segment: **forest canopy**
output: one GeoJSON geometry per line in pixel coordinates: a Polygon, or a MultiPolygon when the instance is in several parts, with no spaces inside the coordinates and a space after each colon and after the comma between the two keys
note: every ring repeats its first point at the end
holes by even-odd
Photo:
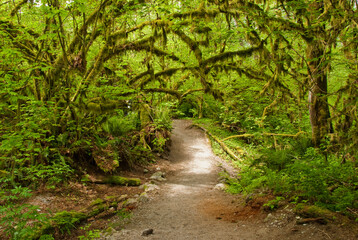
{"type": "MultiPolygon", "coordinates": [[[[231,138],[249,146],[259,148],[260,154],[248,157],[252,169],[258,166],[263,175],[293,167],[305,171],[305,164],[313,164],[318,170],[327,168],[341,172],[324,180],[332,189],[317,193],[302,194],[303,199],[318,194],[324,199],[312,199],[327,205],[345,201],[339,210],[357,207],[357,177],[353,174],[357,170],[358,128],[357,113],[358,75],[357,0],[291,0],[287,1],[251,0],[190,0],[175,1],[171,0],[87,0],[16,0],[1,2],[0,7],[0,185],[5,189],[21,186],[31,186],[38,180],[55,184],[86,173],[84,166],[94,166],[104,173],[112,173],[119,169],[150,161],[154,157],[153,153],[163,153],[167,147],[172,118],[186,117],[211,119],[211,124],[231,133],[223,142],[231,138]],[[349,195],[348,199],[334,200],[343,192],[349,195]],[[310,163],[311,157],[319,160],[310,163]]],[[[310,186],[304,185],[302,189],[280,189],[284,191],[310,192],[310,186]]],[[[233,149],[234,154],[241,155],[240,150],[233,149]]]]}

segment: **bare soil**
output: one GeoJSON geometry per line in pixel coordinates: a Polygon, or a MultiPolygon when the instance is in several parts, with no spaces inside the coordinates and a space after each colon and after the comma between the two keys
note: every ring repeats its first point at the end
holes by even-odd
{"type": "Polygon", "coordinates": [[[263,206],[272,196],[257,197],[252,200],[245,199],[241,196],[228,194],[214,187],[219,183],[218,175],[222,161],[212,153],[209,141],[201,130],[190,128],[191,122],[186,120],[175,120],[172,138],[172,145],[168,161],[163,161],[160,169],[169,172],[166,182],[159,184],[160,189],[151,193],[149,202],[141,203],[138,208],[133,211],[133,215],[129,223],[123,225],[119,224],[115,231],[101,239],[192,239],[230,239],[251,240],[258,239],[262,240],[269,239],[290,239],[294,240],[311,239],[317,240],[324,239],[358,239],[357,224],[342,221],[340,226],[335,223],[330,223],[323,225],[315,222],[301,225],[296,224],[298,218],[289,204],[272,213],[263,210],[263,206]],[[153,233],[142,237],[143,231],[153,228],[153,233]]]}
{"type": "MultiPolygon", "coordinates": [[[[338,221],[322,225],[316,222],[298,225],[297,218],[291,206],[287,205],[274,212],[265,211],[263,205],[274,197],[269,195],[257,196],[250,200],[240,195],[231,195],[214,187],[221,181],[218,175],[223,166],[230,172],[234,172],[227,163],[213,154],[208,139],[202,131],[191,127],[191,122],[186,120],[175,120],[173,124],[172,142],[169,156],[165,159],[159,159],[155,164],[119,173],[123,176],[141,178],[142,182],[150,182],[150,176],[158,170],[166,172],[166,181],[156,183],[160,189],[149,192],[149,200],[126,206],[125,214],[131,213],[133,217],[124,219],[115,212],[107,211],[91,219],[74,229],[70,234],[56,233],[54,239],[76,239],[80,236],[86,236],[89,230],[102,229],[101,239],[123,239],[127,240],[136,239],[166,239],[170,240],[193,239],[229,239],[252,240],[287,239],[298,240],[311,239],[315,240],[326,239],[340,239],[349,240],[358,239],[358,228],[357,224],[344,218],[337,217],[338,221]],[[153,233],[146,236],[142,236],[143,231],[153,228],[153,233]],[[86,231],[82,228],[89,225],[86,231]]],[[[84,185],[80,183],[72,182],[65,186],[57,186],[53,191],[41,187],[27,203],[40,206],[42,212],[53,214],[60,211],[77,211],[85,208],[91,204],[95,199],[126,194],[131,198],[136,198],[144,190],[137,187],[130,187],[90,184],[84,185]]],[[[7,239],[4,234],[0,232],[0,239],[7,239]]]]}

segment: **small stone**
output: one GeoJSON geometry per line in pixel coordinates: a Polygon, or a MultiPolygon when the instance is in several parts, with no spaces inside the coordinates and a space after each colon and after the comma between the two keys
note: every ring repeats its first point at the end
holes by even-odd
{"type": "Polygon", "coordinates": [[[164,173],[160,171],[159,171],[155,173],[149,178],[152,180],[163,181],[167,180],[165,178],[165,173],[164,173]]]}
{"type": "Polygon", "coordinates": [[[147,193],[145,192],[141,194],[138,199],[139,202],[148,202],[149,201],[149,197],[147,193]]]}
{"type": "Polygon", "coordinates": [[[157,167],[156,170],[159,171],[162,169],[159,167],[157,167]]]}
{"type": "Polygon", "coordinates": [[[141,184],[140,189],[144,189],[145,192],[148,192],[160,189],[159,186],[156,185],[151,183],[149,183],[147,184],[142,185],[141,184]]]}
{"type": "Polygon", "coordinates": [[[264,220],[265,223],[271,222],[272,223],[275,219],[275,218],[270,212],[264,220]]]}
{"type": "Polygon", "coordinates": [[[116,229],[111,228],[113,227],[108,227],[105,231],[107,235],[112,234],[117,231],[114,230],[116,229]]]}
{"type": "Polygon", "coordinates": [[[132,205],[136,205],[138,203],[137,199],[131,198],[130,198],[125,202],[123,203],[123,207],[129,206],[132,205]]]}
{"type": "Polygon", "coordinates": [[[144,173],[148,173],[150,171],[148,169],[144,169],[143,171],[144,173]]]}
{"type": "Polygon", "coordinates": [[[142,236],[147,236],[153,234],[154,230],[152,229],[147,229],[142,232],[142,236]]]}
{"type": "Polygon", "coordinates": [[[214,189],[219,190],[225,190],[226,189],[226,185],[224,183],[220,183],[216,185],[215,185],[214,189]]]}

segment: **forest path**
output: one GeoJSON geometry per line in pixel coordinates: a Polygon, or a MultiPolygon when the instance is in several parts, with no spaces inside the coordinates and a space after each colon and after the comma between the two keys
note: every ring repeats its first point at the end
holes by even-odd
{"type": "Polygon", "coordinates": [[[203,131],[195,128],[189,128],[192,122],[185,120],[174,120],[173,126],[172,141],[169,158],[171,167],[174,171],[155,193],[152,192],[150,201],[143,203],[134,211],[129,223],[125,225],[123,229],[103,239],[121,239],[130,240],[144,239],[177,240],[188,239],[219,240],[238,239],[242,240],[269,239],[328,239],[326,235],[313,227],[296,228],[293,214],[283,214],[285,226],[273,225],[274,219],[269,222],[263,220],[265,216],[260,209],[260,202],[258,207],[253,206],[246,208],[240,198],[233,196],[215,188],[218,182],[219,162],[217,158],[212,152],[210,144],[203,131]],[[142,236],[143,231],[147,229],[154,229],[153,234],[142,236]]]}
{"type": "Polygon", "coordinates": [[[172,176],[169,176],[166,182],[160,185],[160,191],[159,196],[155,196],[150,202],[141,204],[137,210],[135,210],[130,223],[126,225],[124,230],[112,236],[112,239],[219,239],[238,239],[237,224],[220,220],[213,216],[208,216],[204,211],[205,201],[212,199],[217,199],[219,205],[222,198],[223,192],[214,188],[218,181],[218,171],[221,170],[217,166],[216,156],[212,153],[209,141],[201,130],[193,128],[189,128],[192,122],[184,120],[174,120],[173,125],[172,141],[169,158],[172,168],[176,170],[172,176]],[[147,237],[141,236],[144,229],[153,229],[155,232],[147,237]]]}

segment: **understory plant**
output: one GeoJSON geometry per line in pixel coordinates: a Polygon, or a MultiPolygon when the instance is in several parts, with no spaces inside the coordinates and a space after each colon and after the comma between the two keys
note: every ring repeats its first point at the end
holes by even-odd
{"type": "Polygon", "coordinates": [[[350,213],[349,209],[358,209],[358,178],[356,173],[358,169],[354,162],[342,162],[334,155],[326,156],[313,148],[308,148],[302,154],[293,149],[264,151],[265,155],[259,159],[253,160],[247,167],[242,169],[237,179],[231,180],[231,185],[229,190],[233,192],[242,192],[247,194],[255,191],[259,189],[272,192],[276,195],[283,196],[288,199],[295,199],[295,202],[308,202],[335,211],[343,212],[349,215],[350,213]]]}
{"type": "MultiPolygon", "coordinates": [[[[7,236],[14,240],[31,239],[36,235],[39,228],[49,222],[49,217],[46,213],[41,213],[41,209],[37,206],[29,204],[22,204],[21,202],[30,197],[31,193],[30,189],[23,187],[16,187],[8,191],[1,191],[1,195],[0,199],[2,203],[0,205],[0,223],[6,235],[7,236]]],[[[49,235],[44,235],[39,239],[54,239],[49,235]]]]}

